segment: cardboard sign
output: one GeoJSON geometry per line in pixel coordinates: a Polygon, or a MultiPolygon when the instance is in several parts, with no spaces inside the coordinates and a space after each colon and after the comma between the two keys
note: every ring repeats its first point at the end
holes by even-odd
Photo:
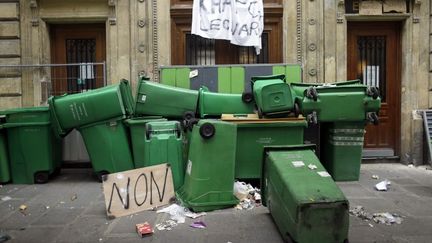
{"type": "Polygon", "coordinates": [[[118,217],[128,215],[152,208],[168,204],[174,196],[174,191],[172,173],[170,166],[167,164],[159,164],[161,165],[152,166],[116,173],[106,175],[103,179],[103,190],[105,198],[106,209],[108,217],[118,217]]]}

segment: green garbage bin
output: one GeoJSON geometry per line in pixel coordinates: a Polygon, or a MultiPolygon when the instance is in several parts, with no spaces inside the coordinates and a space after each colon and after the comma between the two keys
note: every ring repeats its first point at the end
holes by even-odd
{"type": "Polygon", "coordinates": [[[177,190],[183,185],[185,169],[185,165],[183,157],[183,136],[179,121],[151,121],[145,124],[146,134],[140,138],[145,140],[143,151],[144,156],[135,160],[135,164],[136,168],[166,163],[170,164],[172,172],[175,191],[177,190]]]}
{"type": "Polygon", "coordinates": [[[208,91],[208,89],[202,86],[199,91],[199,112],[201,118],[212,117],[219,117],[223,114],[247,114],[254,113],[254,103],[249,101],[249,103],[242,100],[242,95],[238,94],[216,93],[208,91]]]}
{"type": "Polygon", "coordinates": [[[299,104],[302,114],[309,117],[314,123],[319,122],[361,121],[368,119],[368,113],[375,113],[374,117],[378,118],[376,115],[379,110],[381,103],[380,98],[369,92],[369,88],[364,85],[358,85],[352,84],[350,85],[318,86],[305,89],[305,95],[302,97],[297,97],[296,99],[299,104]]]}
{"type": "Polygon", "coordinates": [[[23,108],[6,110],[6,122],[3,126],[7,131],[8,147],[12,179],[12,183],[19,184],[46,183],[49,179],[49,175],[59,171],[61,164],[61,140],[55,137],[51,127],[50,118],[48,107],[34,107],[30,108],[23,108]]]}
{"type": "Polygon", "coordinates": [[[268,148],[265,154],[264,173],[262,182],[263,204],[267,206],[273,219],[283,238],[288,242],[328,243],[347,242],[349,226],[349,203],[342,192],[321,164],[310,146],[294,146],[285,148],[268,148]],[[310,165],[316,166],[316,169],[311,169],[310,165]]]}
{"type": "Polygon", "coordinates": [[[238,117],[229,121],[237,124],[236,160],[235,169],[235,176],[239,179],[256,179],[261,178],[262,164],[262,155],[264,146],[279,145],[294,145],[303,144],[303,140],[304,128],[308,125],[304,119],[289,118],[283,119],[262,119],[256,120],[244,119],[238,117]]]}
{"type": "Polygon", "coordinates": [[[236,130],[235,124],[214,120],[201,120],[193,128],[190,144],[189,154],[183,186],[175,193],[177,197],[185,206],[191,208],[194,212],[208,211],[230,207],[238,203],[238,200],[233,196],[234,176],[235,162],[236,130]]]}
{"type": "Polygon", "coordinates": [[[8,155],[7,146],[7,141],[6,132],[3,128],[3,123],[5,123],[5,115],[0,115],[0,183],[5,183],[10,181],[10,172],[8,155]]]}
{"type": "Polygon", "coordinates": [[[135,116],[158,115],[169,118],[190,118],[194,117],[197,110],[198,98],[198,91],[174,87],[153,82],[144,79],[140,79],[138,89],[135,110],[135,116]]]}
{"type": "Polygon", "coordinates": [[[126,126],[121,118],[114,119],[98,122],[78,128],[78,130],[82,136],[94,170],[99,179],[105,174],[119,172],[134,169],[134,167],[128,134],[126,126]]]}
{"type": "Polygon", "coordinates": [[[133,160],[136,168],[144,167],[145,149],[146,123],[153,121],[166,121],[166,119],[159,116],[148,116],[146,117],[136,117],[124,120],[125,125],[129,127],[130,136],[132,145],[132,150],[133,160]]]}
{"type": "Polygon", "coordinates": [[[264,116],[283,117],[290,113],[294,112],[297,108],[296,117],[298,113],[298,108],[295,104],[295,100],[293,95],[291,93],[291,89],[289,84],[285,83],[285,76],[283,75],[268,77],[269,76],[261,77],[252,77],[252,84],[253,94],[258,110],[258,114],[260,117],[264,116]]]}
{"type": "Polygon", "coordinates": [[[322,162],[335,181],[358,181],[360,173],[362,155],[365,129],[365,122],[337,122],[335,123],[324,123],[321,127],[322,140],[321,143],[321,158],[322,162]]]}
{"type": "Polygon", "coordinates": [[[51,97],[49,99],[50,110],[53,118],[53,126],[57,131],[60,136],[65,136],[71,129],[109,119],[120,118],[124,118],[133,115],[133,106],[134,104],[130,86],[128,80],[122,80],[117,84],[108,86],[76,94],[69,94],[61,96],[51,97]]]}

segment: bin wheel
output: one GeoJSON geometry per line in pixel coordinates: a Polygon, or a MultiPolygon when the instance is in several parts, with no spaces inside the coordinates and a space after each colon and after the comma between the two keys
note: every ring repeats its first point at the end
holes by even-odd
{"type": "Polygon", "coordinates": [[[99,182],[103,182],[103,177],[108,174],[110,173],[107,171],[98,171],[100,172],[96,172],[96,177],[99,182]]]}
{"type": "Polygon", "coordinates": [[[194,118],[195,118],[195,113],[191,111],[186,111],[185,113],[184,111],[183,118],[185,120],[190,120],[194,118]]]}
{"type": "Polygon", "coordinates": [[[208,139],[214,136],[215,132],[215,128],[213,124],[209,123],[205,123],[203,124],[202,124],[199,130],[200,135],[205,139],[208,139]]]}
{"type": "Polygon", "coordinates": [[[299,117],[300,113],[300,108],[297,102],[295,102],[294,105],[294,115],[296,118],[299,117]]]}
{"type": "Polygon", "coordinates": [[[45,171],[41,172],[36,172],[34,175],[34,182],[37,184],[43,184],[48,182],[49,178],[49,173],[45,171]]]}
{"type": "Polygon", "coordinates": [[[315,88],[313,87],[308,88],[307,90],[305,90],[304,94],[307,98],[312,99],[315,101],[317,101],[318,97],[318,94],[315,88]]]}
{"type": "Polygon", "coordinates": [[[368,96],[372,97],[373,99],[377,99],[379,96],[379,88],[378,88],[374,86],[372,87],[368,87],[366,92],[368,96]]]}
{"type": "Polygon", "coordinates": [[[379,123],[379,117],[378,116],[375,112],[371,114],[372,122],[374,125],[378,125],[379,123]]]}
{"type": "Polygon", "coordinates": [[[241,96],[243,102],[246,103],[251,103],[254,99],[253,94],[250,92],[243,92],[242,94],[242,98],[241,96]]]}
{"type": "Polygon", "coordinates": [[[146,132],[145,136],[146,134],[146,139],[150,139],[151,134],[152,130],[152,128],[151,124],[147,124],[146,128],[146,132]]]}

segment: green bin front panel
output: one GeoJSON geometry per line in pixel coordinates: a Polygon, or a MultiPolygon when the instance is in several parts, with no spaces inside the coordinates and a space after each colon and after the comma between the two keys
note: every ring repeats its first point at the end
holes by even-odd
{"type": "Polygon", "coordinates": [[[172,172],[175,191],[177,190],[183,185],[185,169],[185,164],[183,158],[183,138],[179,121],[151,121],[146,124],[146,135],[141,138],[145,140],[144,149],[144,157],[135,162],[136,168],[161,164],[166,163],[170,164],[172,172]]]}
{"type": "Polygon", "coordinates": [[[296,145],[303,144],[303,131],[307,124],[304,120],[299,121],[275,122],[276,120],[258,123],[241,123],[237,124],[237,140],[235,174],[236,178],[241,179],[256,179],[261,178],[262,164],[262,155],[264,146],[287,145],[296,145]]]}
{"type": "Polygon", "coordinates": [[[114,120],[109,120],[82,127],[78,129],[82,136],[91,161],[92,162],[93,170],[97,173],[114,173],[134,169],[134,167],[127,129],[121,119],[114,120]]]}
{"type": "Polygon", "coordinates": [[[56,169],[60,167],[61,159],[61,141],[55,137],[51,128],[51,124],[48,122],[35,122],[33,123],[7,123],[3,125],[7,129],[8,147],[12,182],[16,184],[33,184],[35,173],[40,172],[45,172],[49,174],[53,173],[56,169]]]}
{"type": "Polygon", "coordinates": [[[349,225],[349,203],[343,193],[328,174],[311,149],[306,147],[303,148],[299,147],[285,150],[267,152],[265,158],[263,189],[263,202],[268,208],[283,238],[288,242],[327,243],[341,243],[347,241],[349,225]],[[313,170],[308,167],[310,164],[315,165],[317,168],[313,170]]]}
{"type": "Polygon", "coordinates": [[[129,128],[132,146],[132,150],[134,165],[135,163],[135,168],[139,168],[144,166],[145,153],[145,149],[146,123],[153,121],[166,121],[166,119],[159,116],[152,117],[140,117],[128,119],[127,118],[124,122],[129,128]]]}
{"type": "Polygon", "coordinates": [[[254,113],[254,107],[253,103],[246,103],[242,101],[242,95],[240,94],[216,93],[207,91],[205,88],[200,88],[199,93],[199,112],[201,118],[210,117],[219,117],[223,114],[249,114],[254,113]]]}
{"type": "Polygon", "coordinates": [[[154,82],[144,80],[140,80],[137,95],[135,110],[135,115],[158,115],[170,118],[182,118],[186,112],[192,112],[195,114],[197,110],[198,98],[198,91],[174,87],[154,82]]]}
{"type": "Polygon", "coordinates": [[[0,183],[4,183],[9,182],[11,178],[10,176],[10,172],[8,155],[7,146],[7,142],[6,131],[3,129],[1,123],[0,126],[0,183]]]}
{"type": "Polygon", "coordinates": [[[214,120],[200,120],[198,124],[193,127],[190,143],[189,154],[183,186],[176,192],[177,198],[186,206],[197,212],[204,211],[208,211],[230,207],[238,203],[238,200],[234,197],[233,193],[235,162],[236,130],[236,126],[231,123],[214,120]],[[200,136],[199,130],[206,123],[212,123],[216,131],[211,138],[206,139],[200,136]]]}
{"type": "Polygon", "coordinates": [[[321,157],[322,162],[335,181],[358,181],[359,179],[363,148],[365,128],[365,122],[340,122],[338,123],[324,123],[321,128],[322,140],[321,144],[322,148],[321,151],[322,156],[321,157]]]}
{"type": "Polygon", "coordinates": [[[119,84],[112,85],[76,94],[70,94],[61,96],[51,97],[50,96],[49,103],[54,125],[59,135],[64,135],[71,129],[95,123],[100,121],[118,118],[123,118],[133,114],[133,99],[129,83],[125,80],[121,80],[119,84]]]}

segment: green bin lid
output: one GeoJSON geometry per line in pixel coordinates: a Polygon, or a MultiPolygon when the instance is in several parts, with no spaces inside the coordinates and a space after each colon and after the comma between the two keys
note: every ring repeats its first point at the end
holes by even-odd
{"type": "Polygon", "coordinates": [[[50,122],[28,122],[24,123],[6,123],[2,125],[4,129],[5,128],[12,128],[28,126],[48,126],[52,123],[50,122]]]}
{"type": "Polygon", "coordinates": [[[147,116],[143,117],[139,117],[128,119],[125,120],[124,123],[129,126],[132,125],[142,125],[148,123],[146,122],[157,121],[166,121],[166,119],[161,116],[147,116]]]}

